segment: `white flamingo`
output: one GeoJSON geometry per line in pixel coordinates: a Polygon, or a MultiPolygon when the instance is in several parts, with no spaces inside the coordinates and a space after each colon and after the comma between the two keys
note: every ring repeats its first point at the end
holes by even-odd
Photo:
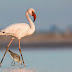
{"type": "Polygon", "coordinates": [[[3,28],[0,32],[0,35],[9,35],[13,36],[10,42],[7,47],[3,57],[0,63],[0,67],[1,65],[1,64],[5,56],[8,49],[10,45],[14,39],[14,37],[17,37],[19,41],[19,49],[22,59],[24,65],[25,67],[25,65],[21,51],[20,44],[20,40],[21,38],[26,36],[29,35],[33,34],[35,30],[35,26],[33,22],[35,21],[36,17],[35,10],[32,8],[31,8],[27,10],[26,13],[26,17],[30,24],[30,27],[29,25],[25,23],[21,23],[13,24],[9,26],[4,29],[3,28]],[[32,21],[29,16],[29,14],[34,17],[34,20],[32,21]]]}

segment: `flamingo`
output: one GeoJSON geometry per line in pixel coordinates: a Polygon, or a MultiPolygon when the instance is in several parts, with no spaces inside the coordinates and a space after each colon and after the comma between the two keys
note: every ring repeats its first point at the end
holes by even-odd
{"type": "Polygon", "coordinates": [[[19,45],[19,49],[22,60],[24,66],[25,68],[25,65],[22,54],[20,46],[20,40],[23,36],[24,37],[28,35],[32,35],[33,34],[35,30],[35,26],[33,22],[36,20],[36,16],[35,11],[33,8],[29,8],[26,12],[26,17],[30,24],[29,26],[27,23],[19,23],[13,24],[9,26],[4,29],[3,28],[0,32],[0,35],[8,35],[12,36],[12,38],[8,45],[7,46],[4,54],[2,59],[0,63],[0,67],[1,65],[3,60],[6,54],[6,52],[7,52],[10,45],[16,36],[17,39],[18,37],[19,45]],[[29,16],[29,14],[34,17],[34,20],[32,21],[29,16]]]}

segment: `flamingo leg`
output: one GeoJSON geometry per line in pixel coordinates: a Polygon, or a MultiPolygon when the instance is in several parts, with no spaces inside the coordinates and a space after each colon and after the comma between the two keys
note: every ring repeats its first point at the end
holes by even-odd
{"type": "Polygon", "coordinates": [[[14,39],[14,37],[13,37],[6,48],[6,50],[2,59],[0,63],[0,67],[1,65],[3,60],[9,47],[12,42],[14,39]]]}
{"type": "Polygon", "coordinates": [[[22,59],[24,66],[25,68],[25,66],[23,58],[21,51],[20,44],[20,38],[19,40],[19,49],[22,59]]]}

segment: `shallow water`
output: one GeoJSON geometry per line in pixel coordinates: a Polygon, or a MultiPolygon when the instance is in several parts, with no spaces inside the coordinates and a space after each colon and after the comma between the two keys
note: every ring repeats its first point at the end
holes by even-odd
{"type": "MultiPolygon", "coordinates": [[[[25,68],[28,69],[26,68],[31,69],[29,68],[36,70],[36,72],[71,72],[72,70],[72,49],[68,48],[70,49],[65,48],[67,49],[63,48],[64,49],[60,48],[62,49],[58,48],[59,49],[55,48],[57,49],[50,48],[52,49],[48,48],[50,49],[44,48],[45,49],[41,48],[43,49],[39,48],[41,49],[36,48],[38,49],[34,48],[36,49],[31,48],[33,49],[29,48],[31,49],[27,48],[29,49],[23,49],[22,47],[22,52],[23,56],[26,66],[25,68]]],[[[20,68],[24,68],[22,64],[22,67],[21,65],[19,66],[11,66],[12,59],[9,54],[8,51],[5,57],[1,67],[0,68],[0,72],[1,72],[5,69],[13,69],[20,68]]],[[[14,49],[10,48],[10,50],[20,55],[18,48],[14,48],[16,49],[12,48],[14,49]]],[[[0,51],[0,60],[1,60],[4,53],[5,49],[1,50],[0,51]]],[[[19,63],[15,63],[18,64],[19,65],[19,63]]],[[[6,70],[4,71],[6,72],[6,70]]]]}

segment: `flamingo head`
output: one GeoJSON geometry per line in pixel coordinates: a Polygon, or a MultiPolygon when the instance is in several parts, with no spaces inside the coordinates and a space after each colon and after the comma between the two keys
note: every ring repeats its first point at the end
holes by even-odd
{"type": "Polygon", "coordinates": [[[33,23],[36,19],[36,17],[35,10],[32,8],[31,8],[27,10],[30,15],[34,17],[33,23]]]}

